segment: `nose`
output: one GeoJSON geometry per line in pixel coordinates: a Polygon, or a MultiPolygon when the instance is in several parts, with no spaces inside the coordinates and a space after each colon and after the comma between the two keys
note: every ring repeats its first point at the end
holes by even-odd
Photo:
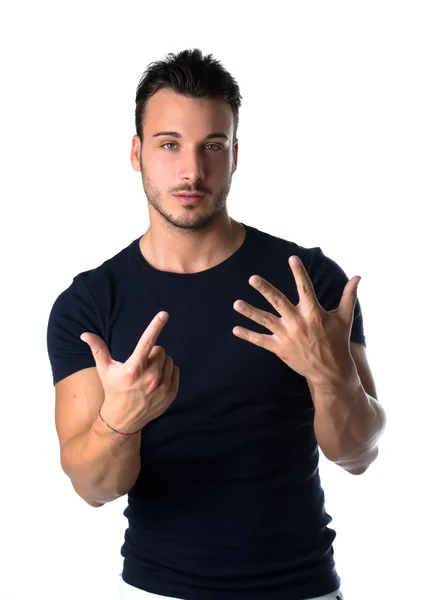
{"type": "Polygon", "coordinates": [[[205,177],[205,170],[203,158],[195,151],[189,152],[185,151],[184,155],[181,159],[180,165],[179,174],[180,179],[186,180],[190,180],[191,182],[195,182],[205,177]]]}

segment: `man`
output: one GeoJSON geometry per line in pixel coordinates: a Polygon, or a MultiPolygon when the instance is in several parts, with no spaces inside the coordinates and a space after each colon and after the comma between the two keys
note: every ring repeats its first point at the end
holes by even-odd
{"type": "Polygon", "coordinates": [[[241,99],[236,82],[218,62],[194,49],[152,64],[141,79],[136,96],[136,133],[132,142],[131,163],[140,172],[149,206],[150,225],[146,233],[99,267],[76,275],[71,286],[56,299],[48,323],[48,347],[56,390],[56,425],[61,447],[61,464],[78,494],[92,506],[100,506],[128,493],[127,528],[121,553],[125,560],[118,598],[144,598],[303,600],[343,598],[333,556],[334,530],[330,528],[318,471],[318,444],[328,459],[354,474],[362,474],[377,456],[377,443],[385,427],[385,413],[377,401],[374,383],[366,357],[362,315],[357,296],[358,276],[348,280],[343,270],[318,247],[305,248],[229,218],[226,203],[238,157],[237,123],[241,99]]]}

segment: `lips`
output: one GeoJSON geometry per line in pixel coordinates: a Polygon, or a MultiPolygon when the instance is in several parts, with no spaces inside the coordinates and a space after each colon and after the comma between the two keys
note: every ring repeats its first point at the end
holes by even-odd
{"type": "Polygon", "coordinates": [[[195,205],[200,204],[202,200],[204,197],[204,195],[197,194],[193,195],[183,194],[174,194],[174,196],[178,201],[181,204],[187,205],[187,204],[191,205],[195,205]]]}
{"type": "Polygon", "coordinates": [[[204,195],[205,194],[200,194],[194,193],[196,194],[174,194],[175,196],[180,197],[190,197],[188,198],[197,197],[203,197],[204,195]]]}

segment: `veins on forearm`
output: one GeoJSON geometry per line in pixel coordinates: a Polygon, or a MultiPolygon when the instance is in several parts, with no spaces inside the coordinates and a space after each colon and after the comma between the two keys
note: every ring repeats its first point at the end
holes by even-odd
{"type": "Polygon", "coordinates": [[[318,443],[328,459],[334,462],[341,463],[365,460],[371,462],[377,454],[376,445],[384,427],[384,411],[376,400],[366,393],[361,383],[356,388],[355,384],[349,387],[345,386],[340,390],[333,390],[329,392],[312,388],[311,392],[315,408],[314,428],[318,443]]]}

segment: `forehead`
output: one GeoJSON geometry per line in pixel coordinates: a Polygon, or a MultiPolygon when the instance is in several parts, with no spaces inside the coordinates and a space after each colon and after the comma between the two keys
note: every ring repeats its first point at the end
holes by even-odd
{"type": "Polygon", "coordinates": [[[144,130],[165,129],[180,131],[185,127],[203,129],[204,127],[219,130],[230,130],[233,125],[233,114],[230,106],[225,100],[218,98],[211,99],[205,98],[191,98],[167,89],[161,89],[148,100],[144,124],[144,130]]]}

